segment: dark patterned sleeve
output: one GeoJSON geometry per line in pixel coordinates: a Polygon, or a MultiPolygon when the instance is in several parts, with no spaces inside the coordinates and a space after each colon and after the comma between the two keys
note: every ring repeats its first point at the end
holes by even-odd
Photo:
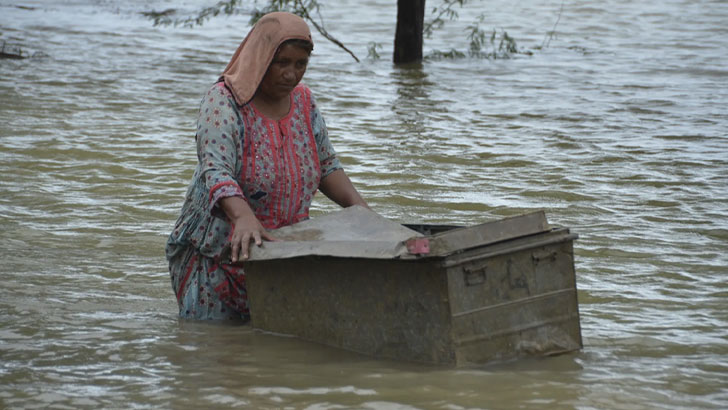
{"type": "Polygon", "coordinates": [[[315,139],[320,165],[322,175],[322,179],[337,169],[343,169],[335,151],[329,140],[326,125],[316,103],[315,98],[311,95],[311,114],[312,118],[311,122],[315,139]]]}
{"type": "Polygon", "coordinates": [[[217,216],[221,216],[217,204],[220,199],[233,196],[244,198],[243,193],[234,176],[238,167],[238,147],[241,142],[240,129],[240,120],[237,107],[231,94],[223,84],[219,83],[210,89],[203,99],[200,108],[197,124],[197,147],[200,170],[200,178],[203,178],[209,194],[208,200],[210,213],[217,216]]]}

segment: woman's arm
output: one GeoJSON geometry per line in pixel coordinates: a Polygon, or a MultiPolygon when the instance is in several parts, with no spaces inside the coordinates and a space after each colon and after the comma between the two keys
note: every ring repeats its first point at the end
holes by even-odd
{"type": "Polygon", "coordinates": [[[230,237],[231,257],[232,263],[248,259],[250,242],[255,242],[259,247],[263,240],[275,240],[263,227],[244,198],[244,194],[235,177],[239,172],[236,158],[237,144],[242,144],[242,134],[235,121],[239,114],[236,104],[229,90],[219,83],[211,88],[203,99],[198,118],[197,146],[202,178],[205,182],[209,193],[208,209],[211,215],[219,217],[226,217],[233,229],[230,237]]]}
{"type": "Polygon", "coordinates": [[[320,183],[319,188],[326,196],[336,203],[343,207],[358,205],[368,208],[370,208],[355,188],[343,169],[338,169],[324,177],[320,183]]]}

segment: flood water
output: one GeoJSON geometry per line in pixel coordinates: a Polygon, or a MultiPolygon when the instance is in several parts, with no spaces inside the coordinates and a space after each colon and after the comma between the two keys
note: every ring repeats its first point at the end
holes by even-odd
{"type": "MultiPolygon", "coordinates": [[[[590,409],[718,409],[728,407],[728,14],[727,1],[566,1],[553,38],[544,42],[559,17],[560,0],[472,1],[426,44],[426,52],[468,49],[465,27],[485,11],[482,28],[504,30],[534,55],[492,60],[470,58],[429,60],[420,67],[396,68],[390,62],[397,3],[389,0],[322,2],[325,27],[363,58],[360,64],[315,33],[316,48],[305,80],[317,95],[334,143],[351,178],[378,213],[400,222],[468,225],[543,208],[552,224],[567,226],[580,235],[574,246],[584,350],[574,354],[466,369],[451,369],[375,359],[243,327],[179,321],[164,256],[164,242],[176,218],[196,160],[193,135],[198,102],[248,30],[246,15],[217,18],[198,28],[153,27],[139,12],[172,8],[192,11],[204,1],[29,0],[0,2],[0,39],[37,57],[0,63],[0,408],[115,408],[504,409],[527,408],[590,409]],[[380,60],[366,58],[369,42],[381,43],[380,60]]],[[[337,208],[321,196],[315,202],[314,217],[337,208]]]]}

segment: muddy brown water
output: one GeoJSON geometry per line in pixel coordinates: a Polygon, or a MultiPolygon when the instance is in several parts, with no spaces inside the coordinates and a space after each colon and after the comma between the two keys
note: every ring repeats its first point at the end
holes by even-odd
{"type": "MultiPolygon", "coordinates": [[[[551,223],[569,227],[580,235],[575,251],[584,350],[571,355],[457,370],[374,359],[242,327],[179,321],[162,251],[196,161],[193,140],[195,113],[204,90],[217,77],[248,28],[246,15],[213,19],[200,29],[153,27],[139,12],[174,7],[189,11],[204,2],[35,1],[0,2],[0,38],[40,57],[0,62],[0,402],[4,408],[117,408],[502,409],[527,408],[622,409],[716,409],[728,407],[728,26],[728,3],[721,1],[567,1],[549,47],[537,51],[558,18],[561,1],[473,1],[427,43],[425,52],[468,49],[464,28],[485,11],[484,28],[506,31],[534,55],[501,60],[463,59],[430,60],[420,67],[396,68],[390,62],[396,2],[380,0],[327,2],[322,12],[327,28],[363,58],[359,64],[315,33],[316,47],[306,79],[318,98],[333,141],[350,176],[377,212],[401,223],[468,225],[544,208],[551,223]],[[366,59],[369,42],[381,43],[381,60],[366,59]]],[[[313,216],[336,209],[321,196],[315,202],[313,216]]]]}

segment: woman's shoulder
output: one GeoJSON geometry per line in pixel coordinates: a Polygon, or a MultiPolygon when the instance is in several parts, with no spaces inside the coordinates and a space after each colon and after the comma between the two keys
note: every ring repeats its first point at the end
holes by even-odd
{"type": "Polygon", "coordinates": [[[207,101],[211,103],[217,100],[221,102],[226,101],[230,102],[234,102],[234,96],[230,90],[223,81],[220,81],[215,83],[209,88],[204,97],[207,101]]]}

